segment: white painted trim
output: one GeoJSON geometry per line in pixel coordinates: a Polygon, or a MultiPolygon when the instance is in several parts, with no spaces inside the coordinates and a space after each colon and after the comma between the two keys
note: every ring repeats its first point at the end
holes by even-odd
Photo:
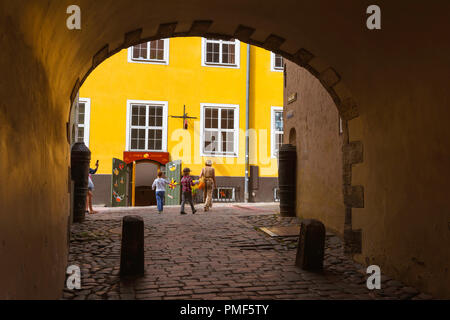
{"type": "MultiPolygon", "coordinates": [[[[78,102],[81,102],[85,104],[85,108],[84,133],[84,142],[87,147],[89,147],[90,141],[90,121],[91,103],[91,99],[89,98],[79,98],[78,102]]],[[[77,120],[77,126],[78,124],[78,119],[77,120]]],[[[77,116],[78,117],[78,113],[77,116]]]]}
{"type": "Polygon", "coordinates": [[[277,159],[277,155],[275,153],[275,133],[276,135],[275,126],[275,113],[281,111],[283,111],[283,107],[272,106],[271,109],[271,128],[270,126],[271,133],[270,131],[271,139],[271,158],[273,159],[277,159]]]}
{"type": "Polygon", "coordinates": [[[206,38],[202,38],[201,62],[201,66],[204,67],[226,68],[236,69],[240,69],[240,51],[241,53],[240,47],[241,49],[240,41],[236,39],[235,42],[236,43],[235,48],[235,54],[236,64],[230,64],[210,63],[206,63],[206,47],[207,43],[206,38]]]}
{"type": "Polygon", "coordinates": [[[148,152],[168,152],[168,101],[162,101],[140,100],[127,100],[127,104],[126,127],[126,144],[125,151],[148,152]],[[131,150],[131,127],[132,119],[131,104],[139,104],[148,106],[151,105],[157,105],[163,107],[163,122],[162,127],[163,125],[162,144],[162,150],[131,150]]]}
{"type": "Polygon", "coordinates": [[[271,52],[271,71],[274,72],[284,72],[284,68],[275,68],[275,53],[271,52]]]}
{"type": "Polygon", "coordinates": [[[201,157],[232,158],[239,158],[239,146],[240,124],[240,105],[228,104],[204,103],[200,103],[200,123],[201,127],[200,138],[200,153],[201,157]],[[235,122],[234,134],[235,132],[234,138],[235,154],[233,155],[220,154],[216,155],[205,154],[203,149],[204,143],[204,131],[205,107],[214,107],[231,108],[235,109],[234,117],[235,115],[234,124],[235,122]]]}
{"type": "Polygon", "coordinates": [[[160,40],[164,40],[164,59],[163,61],[159,60],[143,60],[133,59],[132,57],[133,51],[133,47],[129,47],[127,51],[128,51],[128,63],[148,64],[163,65],[169,65],[170,59],[170,39],[162,39],[160,40]]]}
{"type": "Polygon", "coordinates": [[[223,203],[228,202],[236,202],[236,187],[217,187],[217,196],[218,198],[212,200],[223,203]],[[224,189],[227,189],[232,190],[232,199],[223,201],[224,200],[220,198],[220,191],[224,189]]]}

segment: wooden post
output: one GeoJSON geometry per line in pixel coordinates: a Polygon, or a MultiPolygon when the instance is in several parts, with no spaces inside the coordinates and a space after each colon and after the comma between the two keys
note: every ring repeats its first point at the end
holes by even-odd
{"type": "Polygon", "coordinates": [[[145,271],[144,262],[145,262],[144,255],[144,222],[142,217],[136,216],[128,216],[123,218],[122,235],[121,255],[120,272],[120,277],[130,277],[143,275],[145,271]]]}
{"type": "Polygon", "coordinates": [[[325,226],[320,221],[314,220],[303,220],[301,224],[299,241],[296,259],[296,266],[308,271],[322,271],[323,267],[326,233],[325,226]]]}

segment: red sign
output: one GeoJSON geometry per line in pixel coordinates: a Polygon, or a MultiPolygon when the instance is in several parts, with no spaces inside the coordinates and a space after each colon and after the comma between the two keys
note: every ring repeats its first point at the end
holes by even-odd
{"type": "Polygon", "coordinates": [[[129,164],[135,161],[148,160],[157,162],[163,165],[167,164],[169,161],[169,153],[163,152],[124,152],[124,163],[125,161],[128,165],[129,164]]]}

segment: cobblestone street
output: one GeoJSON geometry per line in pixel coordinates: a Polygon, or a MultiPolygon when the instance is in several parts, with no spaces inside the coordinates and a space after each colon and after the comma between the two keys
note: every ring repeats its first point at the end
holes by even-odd
{"type": "Polygon", "coordinates": [[[277,215],[278,204],[217,204],[210,213],[200,211],[195,215],[180,216],[178,207],[167,207],[162,215],[157,214],[156,208],[111,209],[101,208],[99,214],[87,217],[86,223],[73,225],[69,261],[68,265],[77,265],[81,267],[82,277],[82,289],[77,291],[64,291],[64,299],[146,299],[154,300],[169,299],[258,299],[299,299],[431,299],[431,297],[388,277],[382,275],[382,290],[369,291],[366,286],[366,270],[344,255],[340,239],[332,234],[327,234],[324,273],[318,274],[304,271],[294,266],[298,237],[275,239],[260,231],[259,227],[299,225],[297,218],[282,218],[277,215]],[[120,281],[119,276],[121,230],[122,218],[126,215],[138,215],[145,219],[145,245],[146,273],[144,277],[131,281],[120,281]]]}

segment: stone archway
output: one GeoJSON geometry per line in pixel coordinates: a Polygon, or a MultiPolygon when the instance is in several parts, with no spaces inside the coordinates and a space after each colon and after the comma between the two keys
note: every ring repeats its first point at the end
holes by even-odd
{"type": "Polygon", "coordinates": [[[343,122],[342,127],[344,136],[343,161],[343,175],[344,179],[342,189],[346,211],[344,226],[344,237],[347,254],[361,254],[361,230],[353,231],[352,220],[352,208],[364,208],[364,186],[352,186],[351,178],[353,165],[363,163],[363,150],[361,141],[350,143],[347,122],[358,117],[359,113],[357,104],[335,69],[319,58],[315,56],[306,49],[302,48],[292,55],[280,48],[285,41],[282,37],[272,34],[263,42],[255,40],[251,37],[257,31],[251,27],[239,25],[233,34],[218,34],[209,32],[215,21],[207,20],[193,21],[188,32],[176,32],[179,23],[165,23],[158,26],[155,35],[143,38],[143,28],[129,31],[123,35],[123,42],[118,47],[113,49],[107,44],[100,49],[92,58],[92,65],[82,77],[77,79],[72,91],[70,105],[72,106],[81,86],[94,69],[111,56],[126,48],[146,42],[166,38],[196,36],[226,39],[235,38],[243,42],[260,47],[281,55],[309,72],[318,79],[333,100],[343,122]]]}
{"type": "MultiPolygon", "coordinates": [[[[360,1],[338,2],[330,0],[310,1],[279,0],[275,5],[271,2],[230,0],[226,6],[205,0],[198,1],[194,4],[179,0],[163,2],[136,0],[131,7],[128,1],[118,0],[107,6],[101,1],[79,0],[82,11],[82,30],[70,31],[65,28],[66,11],[69,1],[18,0],[0,2],[1,52],[0,67],[7,80],[0,88],[2,124],[0,128],[0,145],[4,151],[0,156],[0,175],[5,178],[0,190],[4,212],[16,213],[1,215],[0,232],[5,256],[12,257],[7,265],[0,267],[4,289],[0,297],[56,297],[62,286],[67,252],[65,229],[67,219],[69,150],[67,140],[70,105],[69,96],[74,100],[79,87],[90,71],[110,55],[127,46],[151,39],[180,36],[211,36],[232,37],[276,52],[306,69],[319,79],[334,101],[344,121],[344,133],[348,139],[344,148],[345,201],[348,209],[347,226],[357,223],[364,231],[365,254],[359,260],[380,264],[384,269],[424,288],[448,296],[448,289],[442,285],[450,274],[435,257],[437,247],[442,258],[449,258],[439,239],[448,239],[447,213],[449,205],[444,192],[448,183],[448,169],[442,159],[447,159],[450,130],[443,119],[448,115],[448,74],[435,70],[450,68],[449,42],[443,42],[440,35],[447,26],[450,3],[429,3],[425,9],[421,4],[404,0],[383,4],[383,24],[388,31],[372,32],[365,29],[366,4],[360,1]],[[412,177],[410,172],[427,172],[412,177]],[[353,219],[352,211],[358,212],[358,219],[353,219]],[[397,160],[403,158],[410,160],[405,164],[397,160]],[[425,244],[419,241],[424,238],[431,239],[425,244]],[[371,192],[364,195],[364,187],[371,192]]],[[[350,239],[361,238],[349,228],[350,239]]]]}

